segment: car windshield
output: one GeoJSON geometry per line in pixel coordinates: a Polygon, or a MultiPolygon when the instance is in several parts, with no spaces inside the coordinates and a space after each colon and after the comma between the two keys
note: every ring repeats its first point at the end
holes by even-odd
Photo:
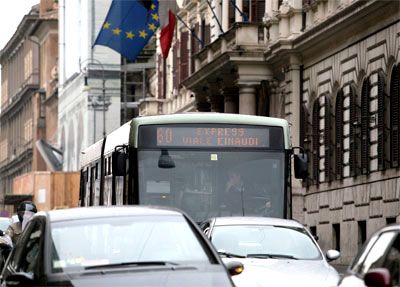
{"type": "Polygon", "coordinates": [[[53,242],[51,261],[53,272],[66,272],[98,265],[108,265],[133,262],[137,263],[150,262],[171,262],[175,264],[204,263],[210,262],[207,255],[187,221],[181,216],[131,216],[125,217],[87,219],[57,222],[53,223],[51,231],[53,242]]]}
{"type": "Polygon", "coordinates": [[[240,256],[260,258],[282,258],[303,259],[310,260],[322,258],[320,251],[305,230],[301,228],[294,228],[265,225],[231,225],[227,226],[215,226],[212,233],[212,241],[217,250],[223,255],[226,253],[240,256]]]}

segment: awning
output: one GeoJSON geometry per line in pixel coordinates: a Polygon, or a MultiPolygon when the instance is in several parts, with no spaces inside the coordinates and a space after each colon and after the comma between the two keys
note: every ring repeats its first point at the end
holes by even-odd
{"type": "Polygon", "coordinates": [[[62,160],[61,162],[62,156],[62,151],[52,146],[44,140],[41,139],[36,141],[36,146],[45,162],[50,167],[52,171],[61,171],[62,169],[62,160]]]}
{"type": "Polygon", "coordinates": [[[27,194],[16,194],[18,195],[11,194],[7,194],[5,195],[4,204],[7,205],[16,205],[23,201],[32,201],[33,197],[33,195],[27,194]]]}

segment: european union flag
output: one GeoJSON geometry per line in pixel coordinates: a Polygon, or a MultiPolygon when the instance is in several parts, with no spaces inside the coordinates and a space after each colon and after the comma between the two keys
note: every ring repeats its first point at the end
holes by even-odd
{"type": "Polygon", "coordinates": [[[158,0],[113,0],[105,20],[94,44],[95,45],[100,45],[107,46],[116,51],[129,60],[134,61],[159,26],[158,4],[158,0]]]}

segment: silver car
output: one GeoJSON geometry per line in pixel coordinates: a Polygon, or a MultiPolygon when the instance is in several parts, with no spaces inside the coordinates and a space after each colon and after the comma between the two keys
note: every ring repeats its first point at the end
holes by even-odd
{"type": "Polygon", "coordinates": [[[376,286],[380,286],[384,287],[389,286],[397,287],[400,286],[400,224],[395,224],[382,228],[373,235],[360,251],[353,261],[339,286],[342,287],[355,287],[376,286]]]}
{"type": "Polygon", "coordinates": [[[235,260],[243,263],[244,267],[242,274],[233,277],[234,282],[237,287],[253,287],[274,286],[287,287],[291,286],[326,287],[337,286],[339,279],[339,273],[326,261],[336,259],[341,255],[338,251],[330,250],[324,255],[313,237],[303,225],[293,220],[261,217],[216,217],[202,223],[201,227],[213,243],[225,263],[235,260]]]}

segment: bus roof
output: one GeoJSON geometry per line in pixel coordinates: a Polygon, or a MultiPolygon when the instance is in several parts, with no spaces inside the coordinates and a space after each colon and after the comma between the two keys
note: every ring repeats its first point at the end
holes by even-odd
{"type": "Polygon", "coordinates": [[[137,137],[138,127],[142,125],[151,125],[174,124],[183,124],[187,123],[189,124],[202,123],[233,124],[255,125],[266,126],[273,126],[282,127],[283,129],[285,144],[285,149],[290,149],[291,147],[289,136],[289,125],[286,119],[240,114],[221,113],[207,112],[195,112],[191,113],[185,113],[164,115],[148,116],[134,118],[131,123],[131,129],[130,142],[137,146],[137,137]]]}

